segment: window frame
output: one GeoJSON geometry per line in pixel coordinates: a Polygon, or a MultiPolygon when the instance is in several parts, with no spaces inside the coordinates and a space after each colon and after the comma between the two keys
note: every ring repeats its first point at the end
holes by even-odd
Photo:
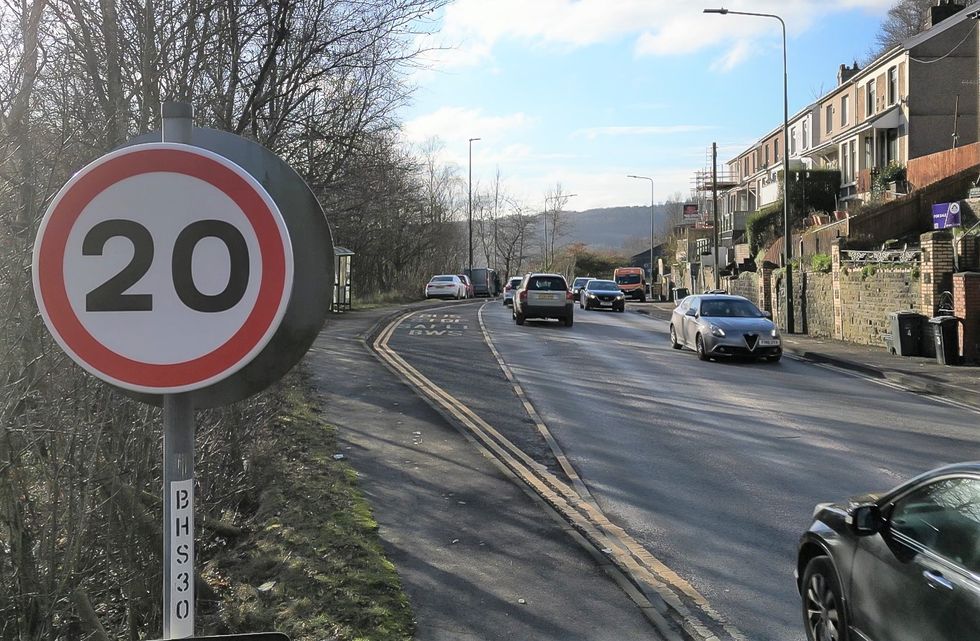
{"type": "Polygon", "coordinates": [[[932,486],[951,480],[968,480],[980,485],[980,477],[974,474],[957,472],[931,478],[926,481],[907,488],[899,494],[886,500],[883,512],[887,523],[886,531],[889,537],[900,537],[896,540],[909,547],[920,548],[931,556],[948,565],[968,574],[980,575],[980,568],[974,569],[969,568],[963,563],[950,558],[934,548],[904,532],[896,531],[892,523],[896,510],[900,504],[912,495],[932,486]]]}
{"type": "Polygon", "coordinates": [[[846,94],[841,97],[840,126],[843,128],[849,124],[849,95],[846,94]]]}
{"type": "Polygon", "coordinates": [[[895,105],[898,99],[898,66],[893,66],[888,69],[886,78],[886,85],[887,103],[889,107],[895,105]]]}

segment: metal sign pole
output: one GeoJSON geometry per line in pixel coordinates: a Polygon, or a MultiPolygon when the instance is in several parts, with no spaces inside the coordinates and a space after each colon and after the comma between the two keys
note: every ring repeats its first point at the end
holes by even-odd
{"type": "MultiPolygon", "coordinates": [[[[163,395],[163,500],[163,639],[189,638],[194,635],[195,586],[194,581],[194,416],[190,393],[163,395]]],[[[162,142],[190,143],[193,119],[192,105],[185,103],[165,102],[162,106],[162,142]]]]}

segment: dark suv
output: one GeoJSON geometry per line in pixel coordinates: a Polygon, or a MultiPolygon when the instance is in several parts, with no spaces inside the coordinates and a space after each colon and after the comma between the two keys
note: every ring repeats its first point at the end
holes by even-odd
{"type": "Polygon", "coordinates": [[[964,641],[977,638],[980,633],[980,463],[966,463],[940,468],[916,478],[883,495],[865,495],[840,504],[819,504],[814,511],[814,521],[801,540],[798,553],[797,574],[807,638],[811,641],[921,641],[964,641]]]}
{"type": "Polygon", "coordinates": [[[523,325],[525,320],[531,318],[554,318],[564,323],[565,327],[571,327],[573,323],[573,297],[564,277],[558,274],[538,273],[533,273],[525,276],[518,289],[514,298],[513,317],[518,325],[523,325]]]}

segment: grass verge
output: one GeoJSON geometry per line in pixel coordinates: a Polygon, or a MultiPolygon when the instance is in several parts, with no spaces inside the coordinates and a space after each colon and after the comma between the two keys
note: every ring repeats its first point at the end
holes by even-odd
{"type": "Polygon", "coordinates": [[[414,629],[411,610],[394,567],[385,557],[371,510],[357,486],[355,472],[346,461],[333,459],[337,451],[335,429],[322,418],[309,385],[298,375],[290,375],[282,385],[285,409],[272,427],[269,444],[255,460],[257,494],[254,513],[241,521],[247,534],[224,547],[218,547],[202,567],[202,578],[215,593],[218,604],[207,625],[211,633],[277,631],[286,633],[294,641],[411,639],[414,629]]]}

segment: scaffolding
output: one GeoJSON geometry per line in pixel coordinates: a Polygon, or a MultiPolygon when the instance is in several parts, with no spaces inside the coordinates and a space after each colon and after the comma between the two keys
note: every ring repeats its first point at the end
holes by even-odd
{"type": "Polygon", "coordinates": [[[699,205],[702,224],[708,225],[712,224],[714,214],[713,187],[717,185],[719,208],[719,216],[726,211],[725,202],[726,196],[725,192],[739,185],[739,180],[737,174],[729,169],[728,165],[723,161],[718,162],[717,174],[713,174],[712,159],[712,147],[708,146],[705,151],[705,160],[702,168],[695,171],[691,179],[690,199],[699,205]]]}

